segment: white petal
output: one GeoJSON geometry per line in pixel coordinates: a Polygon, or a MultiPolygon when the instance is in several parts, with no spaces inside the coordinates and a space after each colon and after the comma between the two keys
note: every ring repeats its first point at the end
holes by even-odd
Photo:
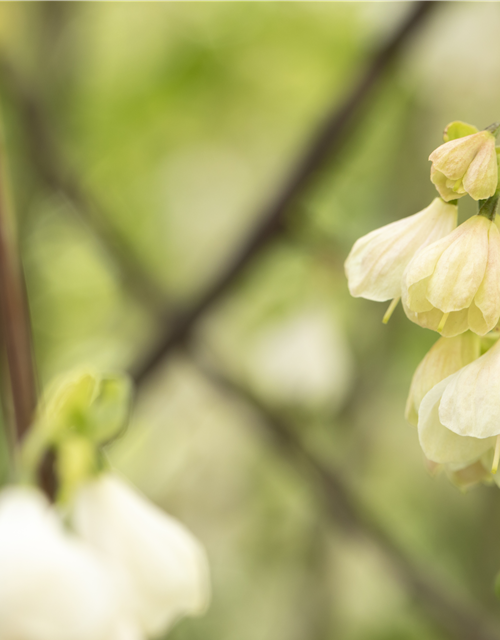
{"type": "Polygon", "coordinates": [[[440,338],[433,346],[418,366],[412,380],[406,410],[406,417],[408,421],[416,426],[418,421],[418,409],[425,395],[437,384],[466,365],[478,358],[479,354],[479,339],[473,333],[469,332],[452,338],[440,338]]]}
{"type": "Polygon", "coordinates": [[[488,438],[500,434],[500,341],[485,354],[452,376],[444,392],[439,411],[439,416],[442,424],[452,431],[460,435],[478,438],[488,438]]]}
{"type": "Polygon", "coordinates": [[[462,178],[473,160],[485,142],[493,136],[489,132],[481,131],[481,132],[450,141],[437,148],[429,157],[435,167],[450,179],[455,181],[462,178]]]}
{"type": "Polygon", "coordinates": [[[402,275],[414,254],[432,242],[450,233],[456,225],[457,207],[444,202],[437,197],[427,208],[416,214],[392,223],[374,231],[359,239],[354,245],[345,263],[346,274],[351,295],[378,301],[388,300],[400,296],[402,275]]]}
{"type": "Polygon", "coordinates": [[[207,606],[210,592],[207,561],[203,548],[185,527],[149,502],[136,491],[112,474],[106,474],[83,488],[75,499],[73,520],[76,531],[87,541],[113,562],[128,581],[133,592],[137,615],[147,635],[156,635],[166,630],[180,615],[197,615],[204,612],[207,606]]]}
{"type": "Polygon", "coordinates": [[[440,420],[439,409],[443,394],[449,383],[457,374],[453,374],[431,389],[424,398],[420,406],[418,424],[419,440],[425,455],[428,459],[438,463],[467,463],[472,462],[478,458],[487,450],[495,445],[495,438],[481,439],[457,435],[445,427],[440,420]]]}
{"type": "Polygon", "coordinates": [[[500,317],[500,233],[496,224],[490,223],[488,250],[488,259],[484,277],[472,304],[469,311],[469,325],[472,330],[480,335],[484,335],[495,327],[500,317]]]}
{"type": "Polygon", "coordinates": [[[0,637],[5,640],[109,640],[111,631],[115,624],[120,605],[112,575],[91,551],[82,543],[64,532],[57,517],[40,492],[34,489],[14,487],[4,490],[0,495],[0,637]]]}
{"type": "Polygon", "coordinates": [[[427,291],[427,298],[432,305],[445,313],[460,310],[469,307],[484,277],[488,255],[488,235],[492,223],[483,216],[474,216],[461,225],[450,237],[454,236],[453,241],[442,253],[429,280],[427,291]]]}
{"type": "Polygon", "coordinates": [[[494,138],[491,135],[484,143],[471,163],[463,179],[463,185],[465,189],[474,200],[486,199],[494,195],[497,187],[498,177],[498,169],[494,138]]]}

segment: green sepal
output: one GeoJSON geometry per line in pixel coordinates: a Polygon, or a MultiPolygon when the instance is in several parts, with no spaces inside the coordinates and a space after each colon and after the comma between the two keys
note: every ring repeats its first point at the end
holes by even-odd
{"type": "Polygon", "coordinates": [[[127,424],[129,416],[132,391],[130,380],[126,376],[118,374],[102,377],[97,386],[94,398],[89,407],[87,425],[87,434],[94,442],[102,444],[116,437],[123,431],[127,424]]]}
{"type": "Polygon", "coordinates": [[[443,135],[444,142],[447,142],[473,134],[479,131],[475,126],[465,123],[461,121],[454,121],[446,126],[443,135]]]}

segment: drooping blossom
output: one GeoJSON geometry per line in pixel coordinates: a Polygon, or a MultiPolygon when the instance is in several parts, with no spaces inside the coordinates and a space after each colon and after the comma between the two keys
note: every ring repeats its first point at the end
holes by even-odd
{"type": "Polygon", "coordinates": [[[431,243],[446,236],[457,226],[457,207],[444,202],[441,198],[435,198],[430,205],[420,212],[389,224],[366,235],[356,241],[345,263],[345,267],[350,293],[355,297],[362,297],[376,301],[384,301],[401,297],[401,283],[404,271],[411,260],[418,252],[431,243]]]}
{"type": "Polygon", "coordinates": [[[433,243],[417,254],[407,267],[403,281],[402,302],[408,317],[421,326],[435,330],[447,337],[453,337],[469,329],[480,335],[484,335],[496,326],[500,317],[500,233],[496,224],[483,215],[476,215],[466,221],[446,237],[433,243]]]}
{"type": "Polygon", "coordinates": [[[451,140],[438,147],[428,158],[432,161],[431,174],[431,180],[435,185],[441,196],[446,201],[454,200],[468,194],[475,200],[486,199],[494,195],[498,182],[498,176],[497,157],[495,147],[495,137],[488,129],[463,137],[451,140]]]}
{"type": "Polygon", "coordinates": [[[470,463],[479,458],[490,449],[495,448],[492,471],[496,472],[500,456],[500,404],[497,400],[500,396],[500,340],[490,350],[480,357],[443,380],[430,390],[421,402],[418,421],[419,438],[425,454],[429,459],[439,463],[470,463]]]}
{"type": "Polygon", "coordinates": [[[126,601],[112,570],[85,544],[65,531],[56,513],[38,489],[17,486],[4,489],[0,494],[0,637],[5,640],[142,640],[142,636],[127,619],[126,601]]]}
{"type": "Polygon", "coordinates": [[[179,522],[149,502],[137,491],[111,472],[101,475],[81,488],[74,501],[72,522],[75,529],[82,538],[113,564],[132,594],[133,612],[146,636],[155,636],[165,632],[179,617],[186,615],[199,615],[205,611],[210,595],[208,565],[204,549],[191,533],[179,522]]]}
{"type": "Polygon", "coordinates": [[[417,426],[418,422],[418,413],[421,402],[427,393],[437,384],[466,365],[478,358],[480,354],[479,338],[471,332],[467,332],[452,338],[439,338],[420,363],[413,376],[407,401],[405,413],[405,417],[412,425],[417,426]]]}

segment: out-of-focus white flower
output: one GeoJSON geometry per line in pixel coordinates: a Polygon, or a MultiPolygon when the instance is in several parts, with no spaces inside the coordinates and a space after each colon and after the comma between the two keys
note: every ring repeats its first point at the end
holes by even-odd
{"type": "Polygon", "coordinates": [[[416,427],[418,423],[418,413],[421,402],[427,393],[437,384],[466,365],[478,358],[480,354],[479,338],[470,331],[452,338],[440,338],[432,347],[418,366],[412,379],[406,407],[405,416],[408,421],[416,427]]]}
{"type": "Polygon", "coordinates": [[[24,487],[10,487],[0,493],[0,639],[5,640],[140,640],[141,637],[125,619],[125,606],[121,599],[121,592],[111,572],[93,551],[75,537],[65,532],[55,512],[38,489],[24,487]]]}
{"type": "Polygon", "coordinates": [[[496,224],[483,215],[476,215],[466,221],[446,237],[431,244],[413,258],[407,268],[404,278],[402,299],[406,314],[411,320],[424,327],[438,331],[447,337],[453,337],[469,329],[480,335],[484,335],[496,326],[500,317],[500,234],[496,224]]]}
{"type": "Polygon", "coordinates": [[[443,202],[442,198],[435,198],[429,206],[420,212],[389,224],[368,234],[356,241],[345,263],[345,267],[350,293],[355,297],[362,297],[376,301],[384,301],[401,297],[401,283],[404,271],[414,255],[429,244],[446,236],[457,226],[457,206],[443,202]]]}
{"type": "Polygon", "coordinates": [[[470,135],[449,141],[437,148],[429,157],[432,162],[431,179],[444,200],[449,201],[461,197],[467,193],[475,200],[486,199],[494,195],[498,181],[498,175],[497,158],[495,148],[495,137],[490,131],[485,130],[470,135]]]}
{"type": "Polygon", "coordinates": [[[253,385],[259,393],[273,401],[296,404],[313,405],[339,405],[349,388],[352,378],[352,358],[345,338],[330,313],[319,308],[304,310],[267,327],[260,332],[250,346],[247,368],[253,385]]]}
{"type": "Polygon", "coordinates": [[[112,473],[106,473],[81,488],[75,497],[73,508],[73,525],[78,534],[113,564],[122,580],[126,581],[133,597],[133,612],[147,636],[155,636],[163,632],[182,615],[198,615],[204,612],[208,604],[210,593],[208,563],[202,546],[184,526],[149,502],[134,489],[112,473]]]}

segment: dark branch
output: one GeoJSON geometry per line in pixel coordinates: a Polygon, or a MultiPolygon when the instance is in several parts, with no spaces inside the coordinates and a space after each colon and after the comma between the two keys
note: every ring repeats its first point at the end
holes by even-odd
{"type": "Polygon", "coordinates": [[[297,436],[293,427],[285,422],[281,416],[277,415],[250,392],[218,371],[197,360],[196,364],[208,379],[221,390],[229,393],[257,413],[261,423],[273,439],[280,453],[292,463],[293,468],[305,474],[314,484],[324,499],[325,507],[333,522],[348,534],[362,536],[374,542],[383,553],[395,576],[437,622],[457,640],[500,640],[500,635],[494,628],[494,623],[487,622],[485,615],[467,602],[449,592],[431,577],[433,572],[428,569],[422,570],[377,519],[370,512],[341,476],[305,447],[297,436]]]}
{"type": "Polygon", "coordinates": [[[197,321],[230,287],[254,258],[273,240],[282,233],[284,217],[290,207],[309,185],[312,179],[327,160],[337,156],[359,121],[360,114],[365,108],[378,82],[405,46],[409,37],[416,29],[437,3],[433,2],[419,2],[414,4],[410,16],[390,40],[372,58],[371,64],[342,105],[333,109],[332,113],[314,136],[307,150],[293,168],[288,179],[275,199],[259,217],[260,222],[236,255],[231,260],[222,274],[190,310],[175,319],[173,325],[137,367],[133,373],[136,383],[141,383],[159,364],[165,355],[184,341],[197,321]]]}
{"type": "Polygon", "coordinates": [[[8,211],[8,199],[5,186],[5,176],[4,157],[0,154],[0,303],[1,325],[7,360],[15,426],[16,440],[21,441],[30,425],[36,404],[36,389],[31,337],[31,330],[23,277],[13,230],[13,220],[8,211]]]}

